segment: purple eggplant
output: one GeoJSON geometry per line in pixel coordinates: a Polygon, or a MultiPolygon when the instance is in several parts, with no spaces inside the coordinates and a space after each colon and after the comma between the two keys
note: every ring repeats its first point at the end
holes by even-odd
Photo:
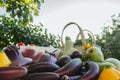
{"type": "Polygon", "coordinates": [[[11,66],[24,66],[29,65],[33,63],[33,60],[30,58],[26,58],[24,57],[13,61],[10,65],[11,66]]]}
{"type": "Polygon", "coordinates": [[[42,55],[41,55],[38,61],[39,62],[49,62],[56,63],[57,60],[54,56],[47,53],[46,53],[42,55]]]}
{"type": "Polygon", "coordinates": [[[70,76],[68,75],[73,75],[77,73],[77,72],[80,68],[82,64],[82,62],[80,58],[77,58],[73,59],[68,63],[64,65],[64,66],[54,72],[60,75],[61,76],[66,75],[70,76]]]}
{"type": "Polygon", "coordinates": [[[85,67],[87,71],[85,74],[81,76],[79,80],[95,80],[96,76],[97,78],[99,74],[99,68],[98,64],[92,61],[88,61],[85,63],[85,67]]]}
{"type": "Polygon", "coordinates": [[[69,56],[72,58],[70,59],[78,58],[82,58],[82,55],[80,51],[74,50],[76,51],[73,51],[69,56]]]}
{"type": "Polygon", "coordinates": [[[60,80],[78,80],[81,76],[80,75],[70,76],[65,75],[63,76],[62,76],[60,80]]]}
{"type": "Polygon", "coordinates": [[[62,67],[66,64],[70,62],[71,60],[70,56],[63,56],[59,58],[56,63],[58,65],[61,67],[62,67]]]}
{"type": "Polygon", "coordinates": [[[0,80],[14,80],[15,78],[15,80],[21,77],[22,77],[27,74],[27,69],[23,67],[15,66],[11,66],[7,67],[0,67],[0,80]]]}
{"type": "Polygon", "coordinates": [[[36,63],[29,66],[28,67],[28,71],[29,73],[38,72],[52,72],[59,69],[60,67],[54,63],[48,62],[39,62],[41,63],[36,63]]]}
{"type": "Polygon", "coordinates": [[[9,46],[8,46],[4,48],[3,49],[3,50],[11,61],[13,61],[19,59],[23,57],[21,52],[20,51],[16,46],[17,45],[11,45],[9,46]]]}
{"type": "Polygon", "coordinates": [[[34,73],[28,74],[25,76],[20,79],[22,80],[59,80],[60,77],[59,76],[57,73],[49,72],[43,72],[41,73],[34,73]]]}

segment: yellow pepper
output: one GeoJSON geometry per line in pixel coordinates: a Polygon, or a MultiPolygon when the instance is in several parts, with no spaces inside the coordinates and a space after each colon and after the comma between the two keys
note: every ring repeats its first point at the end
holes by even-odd
{"type": "Polygon", "coordinates": [[[0,67],[5,67],[10,65],[11,63],[11,62],[7,55],[2,51],[0,51],[0,67]]]}

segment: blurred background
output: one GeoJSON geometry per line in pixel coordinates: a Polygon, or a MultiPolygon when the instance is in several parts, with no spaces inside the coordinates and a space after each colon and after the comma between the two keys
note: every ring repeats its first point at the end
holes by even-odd
{"type": "MultiPolygon", "coordinates": [[[[35,17],[34,19],[34,23],[37,24],[40,22],[42,22],[44,26],[48,29],[48,31],[52,33],[61,35],[62,30],[65,25],[70,22],[75,22],[79,24],[83,29],[87,29],[91,31],[95,34],[101,34],[102,29],[105,25],[106,26],[110,25],[111,21],[111,16],[116,13],[119,13],[120,9],[120,5],[119,0],[45,0],[45,2],[42,6],[41,4],[41,9],[39,15],[40,13],[39,17],[35,17]]],[[[74,40],[75,37],[78,32],[78,31],[77,27],[70,27],[65,30],[65,34],[63,35],[71,35],[72,39],[74,40]]]]}

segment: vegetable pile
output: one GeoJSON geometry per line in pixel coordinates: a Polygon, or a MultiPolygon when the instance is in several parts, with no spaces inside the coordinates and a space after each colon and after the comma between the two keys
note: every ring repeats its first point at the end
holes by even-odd
{"type": "MultiPolygon", "coordinates": [[[[82,51],[76,48],[68,35],[67,37],[66,35],[65,42],[63,49],[61,49],[61,53],[56,53],[56,51],[50,52],[44,52],[46,53],[40,52],[36,53],[35,49],[30,48],[26,48],[24,51],[20,51],[20,46],[27,46],[23,43],[18,43],[18,46],[14,45],[11,45],[4,48],[2,49],[4,50],[0,51],[0,80],[120,80],[120,62],[118,59],[112,58],[104,59],[104,57],[103,53],[100,48],[99,48],[95,45],[91,45],[85,42],[84,44],[82,44],[84,48],[82,51]]],[[[36,45],[31,45],[34,46],[36,45]]]]}

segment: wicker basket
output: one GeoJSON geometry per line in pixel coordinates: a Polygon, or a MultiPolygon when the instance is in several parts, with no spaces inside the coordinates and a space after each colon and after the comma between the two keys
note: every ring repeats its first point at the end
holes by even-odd
{"type": "Polygon", "coordinates": [[[61,38],[61,56],[64,50],[64,47],[63,36],[65,29],[71,25],[76,25],[78,27],[79,31],[79,33],[78,33],[75,41],[79,40],[79,37],[81,37],[81,39],[82,45],[76,46],[74,47],[83,53],[85,53],[86,50],[84,45],[86,44],[86,41],[84,32],[88,32],[92,39],[91,39],[93,44],[91,45],[96,45],[95,39],[93,33],[91,31],[87,30],[82,30],[82,29],[78,24],[74,22],[69,22],[71,23],[66,24],[62,31],[61,38]]]}
{"type": "MultiPolygon", "coordinates": [[[[86,43],[83,31],[81,27],[76,23],[75,22],[71,22],[67,24],[66,24],[62,31],[61,38],[61,56],[63,51],[64,51],[64,47],[63,36],[65,29],[71,25],[76,25],[78,27],[79,31],[79,35],[81,35],[81,37],[82,45],[78,47],[81,48],[79,50],[84,53],[85,51],[84,43],[85,45],[86,43]]],[[[77,38],[80,36],[77,35],[76,41],[77,39],[77,38]]]]}

